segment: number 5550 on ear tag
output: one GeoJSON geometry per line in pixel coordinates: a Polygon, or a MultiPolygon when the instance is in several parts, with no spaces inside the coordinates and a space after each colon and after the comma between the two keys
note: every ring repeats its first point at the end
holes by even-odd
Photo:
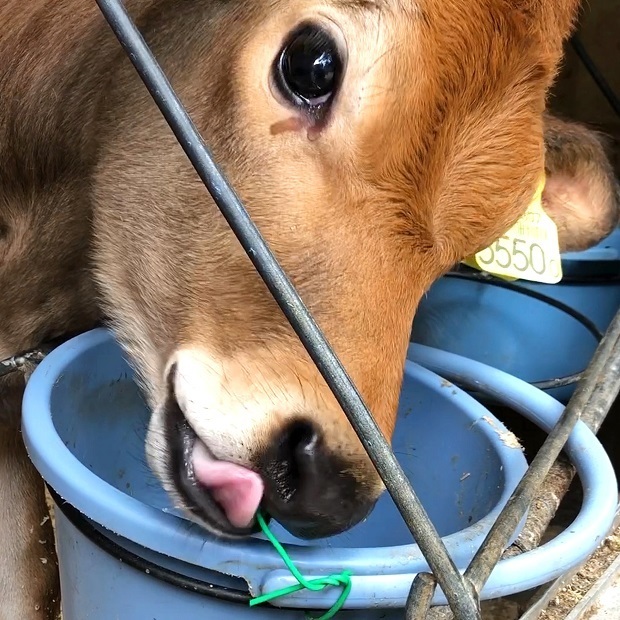
{"type": "Polygon", "coordinates": [[[557,229],[556,225],[544,210],[541,200],[544,181],[539,188],[533,201],[519,221],[496,242],[463,262],[469,266],[509,280],[522,279],[541,283],[554,284],[562,281],[562,270],[557,229]]]}

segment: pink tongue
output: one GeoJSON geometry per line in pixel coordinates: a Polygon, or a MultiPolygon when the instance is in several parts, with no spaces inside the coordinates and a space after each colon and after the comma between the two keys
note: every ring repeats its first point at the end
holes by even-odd
{"type": "Polygon", "coordinates": [[[214,499],[221,507],[232,525],[238,528],[245,528],[250,525],[258,508],[263,494],[264,486],[261,477],[255,472],[230,462],[215,460],[201,441],[196,441],[192,456],[192,461],[195,477],[204,487],[210,491],[214,499]]]}

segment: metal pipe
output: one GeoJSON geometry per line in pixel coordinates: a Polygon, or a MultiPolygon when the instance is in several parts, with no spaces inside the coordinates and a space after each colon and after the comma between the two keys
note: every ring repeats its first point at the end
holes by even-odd
{"type": "Polygon", "coordinates": [[[59,337],[46,341],[39,346],[29,350],[20,352],[6,359],[0,360],[0,378],[18,371],[22,371],[26,368],[36,366],[48,353],[61,344],[78,335],[78,332],[70,332],[59,337]]]}
{"type": "Polygon", "coordinates": [[[427,620],[428,611],[436,588],[437,582],[434,576],[428,573],[418,573],[414,580],[407,600],[405,620],[427,620]]]}
{"type": "Polygon", "coordinates": [[[620,391],[620,342],[617,342],[612,353],[609,357],[609,361],[600,374],[595,377],[595,386],[586,406],[583,411],[581,419],[594,433],[598,433],[620,391]]]}
{"type": "Polygon", "coordinates": [[[607,101],[616,114],[620,117],[620,100],[615,93],[590,56],[585,47],[577,35],[574,35],[570,41],[572,47],[575,52],[607,101]]]}
{"type": "MultiPolygon", "coordinates": [[[[513,545],[503,554],[504,559],[536,548],[554,516],[563,498],[567,492],[575,475],[575,468],[567,461],[559,459],[553,465],[533,503],[523,530],[513,545]]],[[[620,342],[619,340],[610,355],[610,363],[604,367],[601,374],[591,378],[594,383],[594,388],[581,414],[581,420],[595,433],[597,434],[620,390],[620,342]]]]}
{"type": "Polygon", "coordinates": [[[176,137],[226,220],[337,399],[365,448],[441,586],[454,612],[460,620],[480,620],[479,606],[472,590],[456,567],[380,429],[365,405],[361,396],[293,286],[270,250],[239,199],[212,158],[210,152],[147,45],[120,0],[96,0],[99,7],[176,137]]]}
{"type": "Polygon", "coordinates": [[[543,444],[482,544],[465,573],[479,593],[500,558],[512,534],[523,517],[565,444],[586,406],[590,402],[608,367],[612,367],[620,345],[620,311],[618,311],[608,329],[560,419],[543,444]]]}
{"type": "Polygon", "coordinates": [[[543,536],[547,530],[571,484],[576,472],[575,467],[567,460],[559,458],[552,466],[531,506],[523,529],[512,545],[506,549],[502,555],[502,559],[513,557],[532,550],[538,547],[543,536]]]}

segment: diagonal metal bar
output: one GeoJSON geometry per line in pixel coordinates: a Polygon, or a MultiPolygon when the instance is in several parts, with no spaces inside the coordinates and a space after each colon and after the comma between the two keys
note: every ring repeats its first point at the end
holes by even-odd
{"type": "Polygon", "coordinates": [[[436,589],[437,582],[436,577],[428,573],[418,573],[415,578],[412,585],[406,605],[406,611],[405,620],[426,620],[431,603],[436,589]]]}
{"type": "Polygon", "coordinates": [[[581,419],[593,432],[598,433],[620,391],[620,338],[616,343],[613,350],[610,355],[608,361],[603,367],[600,374],[595,377],[595,385],[587,403],[582,413],[581,419]]]}
{"type": "MultiPolygon", "coordinates": [[[[537,547],[543,535],[547,529],[576,474],[575,468],[567,460],[559,458],[553,465],[531,507],[525,527],[513,545],[503,554],[503,558],[515,556],[537,547]]],[[[620,391],[620,340],[610,355],[610,363],[603,368],[602,374],[589,378],[595,382],[595,387],[582,412],[581,419],[594,433],[598,433],[620,391]]]]}
{"type": "Polygon", "coordinates": [[[548,529],[570,487],[576,473],[576,468],[568,459],[560,457],[552,466],[530,507],[525,524],[520,534],[511,546],[507,548],[502,555],[502,559],[517,556],[537,548],[548,529]]]}
{"type": "Polygon", "coordinates": [[[577,55],[607,101],[616,114],[620,117],[620,100],[588,53],[580,38],[575,33],[569,42],[577,55]]]}
{"type": "Polygon", "coordinates": [[[120,0],[96,0],[99,7],[192,164],[250,259],[332,391],[364,446],[442,588],[456,616],[461,620],[480,620],[478,597],[456,567],[385,438],[339,360],[258,230],[241,202],[215,162],[193,123],[146,43],[120,0]]]}
{"type": "Polygon", "coordinates": [[[0,378],[18,371],[23,370],[29,366],[38,364],[44,357],[56,347],[77,335],[77,332],[70,332],[54,339],[46,341],[38,347],[18,353],[6,359],[0,360],[0,378]]]}
{"type": "Polygon", "coordinates": [[[500,558],[512,534],[524,515],[560,453],[582,413],[599,387],[607,369],[613,369],[616,374],[608,379],[618,381],[617,366],[620,349],[620,311],[618,311],[599,346],[560,419],[545,441],[482,544],[465,573],[478,592],[480,592],[500,558]]]}

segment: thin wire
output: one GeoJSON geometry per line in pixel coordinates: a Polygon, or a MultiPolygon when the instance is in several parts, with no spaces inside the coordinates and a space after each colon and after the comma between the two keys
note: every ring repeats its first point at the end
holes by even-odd
{"type": "Polygon", "coordinates": [[[327,587],[342,587],[343,591],[329,611],[315,619],[307,615],[310,620],[328,620],[334,617],[343,607],[351,590],[351,571],[345,570],[338,574],[308,580],[299,571],[280,542],[273,535],[260,511],[255,516],[263,532],[274,547],[291,573],[297,579],[298,584],[273,591],[252,599],[248,605],[253,606],[258,605],[303,589],[314,591],[320,591],[327,587]]]}

